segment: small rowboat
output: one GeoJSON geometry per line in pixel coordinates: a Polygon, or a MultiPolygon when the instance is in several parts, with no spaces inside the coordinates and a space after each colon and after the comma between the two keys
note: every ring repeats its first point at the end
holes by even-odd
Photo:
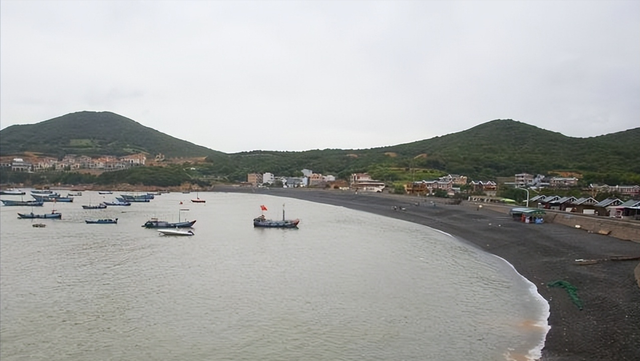
{"type": "Polygon", "coordinates": [[[163,235],[170,236],[193,236],[194,232],[190,230],[186,231],[177,229],[165,229],[161,230],[158,230],[159,233],[163,235]]]}

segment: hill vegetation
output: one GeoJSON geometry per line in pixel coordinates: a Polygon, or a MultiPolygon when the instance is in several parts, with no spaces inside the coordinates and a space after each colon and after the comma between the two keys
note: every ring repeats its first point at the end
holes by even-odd
{"type": "MultiPolygon", "coordinates": [[[[27,151],[61,157],[66,154],[90,155],[121,155],[143,152],[153,155],[161,153],[168,157],[206,157],[206,163],[189,165],[181,171],[171,168],[171,183],[191,179],[221,179],[229,181],[245,181],[247,173],[257,172],[288,176],[300,175],[302,169],[310,169],[317,173],[330,174],[343,179],[356,172],[368,172],[374,178],[392,183],[411,180],[430,179],[446,174],[461,174],[475,180],[494,180],[500,177],[511,177],[517,173],[557,175],[570,173],[580,175],[583,183],[640,184],[640,153],[636,151],[640,140],[640,128],[589,138],[574,138],[516,121],[503,119],[491,121],[461,132],[410,143],[370,149],[330,149],[299,152],[253,151],[228,154],[192,144],[141,125],[133,120],[108,112],[78,112],[31,125],[15,125],[0,131],[0,155],[17,155],[27,151]],[[191,173],[178,176],[180,172],[191,173]]],[[[156,173],[152,175],[136,170],[130,170],[117,177],[139,179],[142,175],[167,180],[156,173]]],[[[104,179],[117,176],[105,174],[104,179]]]]}
{"type": "Polygon", "coordinates": [[[5,155],[19,154],[26,152],[38,153],[46,156],[61,157],[67,154],[94,156],[106,155],[121,156],[143,152],[154,156],[160,152],[167,157],[188,157],[207,156],[217,153],[211,149],[193,144],[170,136],[148,127],[142,125],[128,118],[109,112],[94,112],[84,111],[69,114],[34,124],[10,126],[0,132],[0,154],[5,155]]]}

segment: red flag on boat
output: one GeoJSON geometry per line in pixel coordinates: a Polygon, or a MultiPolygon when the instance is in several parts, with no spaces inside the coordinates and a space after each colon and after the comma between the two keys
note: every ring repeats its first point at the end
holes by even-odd
{"type": "Polygon", "coordinates": [[[267,211],[267,207],[263,205],[260,206],[260,207],[262,211],[267,211]]]}

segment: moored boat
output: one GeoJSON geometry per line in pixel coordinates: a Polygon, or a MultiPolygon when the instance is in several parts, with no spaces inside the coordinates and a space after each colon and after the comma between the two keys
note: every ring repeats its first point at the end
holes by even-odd
{"type": "Polygon", "coordinates": [[[8,200],[1,200],[4,206],[43,206],[43,201],[33,200],[26,201],[20,200],[22,201],[8,200]]]}
{"type": "Polygon", "coordinates": [[[108,218],[110,219],[93,219],[90,220],[88,219],[84,221],[88,224],[117,224],[118,218],[112,219],[108,218]]]}
{"type": "Polygon", "coordinates": [[[62,214],[54,211],[50,212],[52,213],[38,214],[34,214],[33,212],[27,213],[18,213],[18,217],[22,219],[61,219],[62,214]]]}
{"type": "Polygon", "coordinates": [[[155,199],[153,195],[144,194],[146,195],[131,195],[121,194],[121,197],[117,197],[117,199],[124,201],[133,203],[134,202],[150,202],[151,199],[155,199]]]}
{"type": "Polygon", "coordinates": [[[106,205],[109,206],[129,206],[132,204],[129,202],[125,201],[121,201],[116,199],[115,201],[111,202],[102,202],[106,205]]]}
{"type": "Polygon", "coordinates": [[[33,198],[39,201],[46,202],[73,202],[74,198],[70,197],[64,197],[57,193],[45,194],[37,194],[32,192],[31,195],[33,198]]]}
{"type": "MultiPolygon", "coordinates": [[[[297,228],[300,221],[299,219],[286,219],[285,217],[284,204],[283,207],[283,213],[282,220],[277,220],[267,219],[263,214],[260,216],[253,219],[253,223],[254,227],[269,228],[297,228]]],[[[266,212],[267,208],[263,205],[261,205],[261,210],[266,212]]]]}
{"type": "Polygon", "coordinates": [[[199,194],[197,192],[195,199],[191,199],[191,202],[194,203],[205,203],[206,201],[207,200],[201,199],[199,198],[199,194]]]}
{"type": "Polygon", "coordinates": [[[107,205],[103,203],[101,203],[97,205],[82,205],[82,208],[85,209],[106,209],[107,207],[107,205]]]}
{"type": "Polygon", "coordinates": [[[164,229],[162,230],[158,230],[159,233],[163,235],[172,236],[193,236],[194,232],[190,230],[184,231],[186,230],[172,229],[164,229]]]}
{"type": "Polygon", "coordinates": [[[191,228],[195,224],[196,220],[190,221],[175,222],[171,222],[159,220],[155,218],[151,219],[141,226],[147,228],[191,228]]]}
{"type": "Polygon", "coordinates": [[[24,195],[27,193],[24,191],[22,191],[18,189],[12,188],[11,189],[1,190],[0,189],[0,194],[3,195],[24,195]]]}

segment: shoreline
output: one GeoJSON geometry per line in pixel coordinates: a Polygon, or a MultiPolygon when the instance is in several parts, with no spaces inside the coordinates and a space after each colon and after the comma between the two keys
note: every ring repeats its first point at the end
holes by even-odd
{"type": "Polygon", "coordinates": [[[549,305],[550,311],[548,322],[549,328],[540,360],[547,361],[609,360],[636,360],[640,350],[640,282],[634,274],[640,267],[637,260],[619,261],[603,261],[586,265],[576,265],[575,259],[607,259],[618,256],[640,256],[640,243],[622,240],[553,223],[529,224],[513,221],[509,215],[486,207],[480,208],[468,202],[458,205],[444,204],[444,199],[430,198],[414,198],[410,196],[330,190],[300,189],[263,189],[219,186],[213,192],[240,192],[293,198],[345,207],[420,224],[445,232],[466,243],[504,259],[521,275],[531,282],[549,305]],[[582,305],[582,309],[575,304],[565,289],[548,286],[555,281],[567,282],[577,288],[577,296],[582,305]]]}

